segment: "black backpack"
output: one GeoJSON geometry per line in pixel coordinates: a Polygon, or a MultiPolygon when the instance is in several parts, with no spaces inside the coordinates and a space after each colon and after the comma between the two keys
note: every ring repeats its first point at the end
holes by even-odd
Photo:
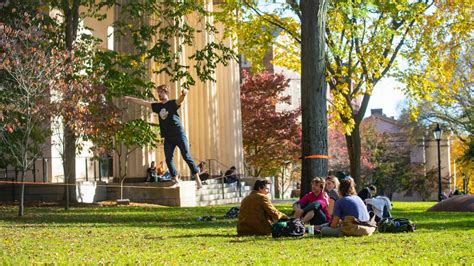
{"type": "Polygon", "coordinates": [[[396,218],[389,217],[381,219],[378,223],[378,231],[382,233],[390,233],[409,232],[414,232],[415,230],[415,224],[410,220],[406,218],[396,218]]]}
{"type": "Polygon", "coordinates": [[[287,237],[298,237],[303,236],[305,232],[305,228],[303,223],[302,223],[300,219],[297,218],[293,219],[288,219],[286,220],[282,219],[272,225],[272,238],[287,237]]]}

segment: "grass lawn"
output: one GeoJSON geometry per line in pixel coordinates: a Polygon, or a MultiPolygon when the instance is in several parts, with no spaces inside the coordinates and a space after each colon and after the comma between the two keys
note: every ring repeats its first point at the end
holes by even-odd
{"type": "MultiPolygon", "coordinates": [[[[317,236],[307,236],[297,239],[262,237],[236,237],[236,219],[220,219],[231,206],[180,208],[156,206],[109,206],[75,207],[66,212],[61,207],[28,207],[25,211],[25,217],[17,218],[17,207],[7,206],[0,206],[0,264],[35,264],[39,263],[72,264],[265,264],[288,264],[292,265],[315,264],[363,264],[367,265],[380,264],[474,264],[474,213],[428,213],[424,211],[435,203],[430,202],[416,203],[402,203],[394,202],[393,216],[411,218],[417,226],[417,231],[413,233],[391,234],[376,233],[369,237],[322,238],[317,236]],[[218,217],[217,221],[199,222],[197,218],[204,215],[212,215],[218,217]]],[[[276,205],[281,210],[290,213],[290,205],[276,205]]]]}

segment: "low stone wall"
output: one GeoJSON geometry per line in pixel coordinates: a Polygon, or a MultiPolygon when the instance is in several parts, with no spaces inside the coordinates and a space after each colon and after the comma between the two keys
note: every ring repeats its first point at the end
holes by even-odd
{"type": "Polygon", "coordinates": [[[77,198],[78,202],[85,203],[93,203],[106,200],[107,198],[107,189],[106,184],[105,182],[89,181],[79,181],[81,182],[77,182],[76,191],[77,198]]]}
{"type": "MultiPolygon", "coordinates": [[[[411,202],[423,201],[423,198],[416,192],[407,193],[406,191],[402,192],[394,192],[392,196],[392,201],[411,202]]],[[[425,200],[430,201],[436,201],[437,199],[437,193],[431,193],[430,197],[427,199],[425,200]]]]}
{"type": "MultiPolygon", "coordinates": [[[[60,183],[53,183],[49,184],[40,183],[36,184],[25,184],[24,199],[27,202],[41,201],[44,202],[59,202],[64,200],[64,184],[60,183]]],[[[85,203],[91,203],[106,200],[106,182],[86,181],[79,181],[76,188],[78,202],[85,203]]],[[[20,199],[21,185],[3,184],[0,187],[0,201],[8,202],[13,201],[17,201],[20,199]]]]}
{"type": "MultiPolygon", "coordinates": [[[[123,187],[123,199],[129,199],[133,202],[150,203],[169,206],[192,207],[197,206],[196,197],[196,186],[194,181],[183,181],[179,183],[179,187],[170,188],[171,182],[155,183],[126,183],[123,187]]],[[[107,200],[115,200],[120,199],[120,190],[121,192],[120,184],[109,184],[107,187],[107,200]]]]}
{"type": "MultiPolygon", "coordinates": [[[[25,185],[24,196],[25,202],[37,201],[50,202],[57,202],[63,200],[64,192],[64,187],[62,184],[61,186],[53,184],[38,184],[33,185],[27,184],[29,185],[25,185]]],[[[21,185],[16,185],[6,184],[4,185],[0,185],[0,200],[5,201],[18,201],[20,198],[21,189],[21,185]]]]}
{"type": "MultiPolygon", "coordinates": [[[[154,183],[125,183],[123,187],[123,199],[129,199],[133,202],[150,203],[169,206],[192,207],[197,206],[196,193],[196,186],[194,181],[181,181],[179,187],[170,187],[172,182],[154,183]]],[[[108,200],[115,200],[120,199],[120,184],[115,183],[109,184],[97,181],[78,181],[76,188],[77,200],[81,203],[93,203],[108,200]]],[[[36,184],[29,184],[25,185],[25,202],[34,202],[38,201],[45,202],[61,202],[64,198],[64,184],[60,183],[53,183],[49,184],[40,183],[36,184]]],[[[20,199],[21,185],[0,184],[0,201],[5,202],[17,201],[20,199]]]]}

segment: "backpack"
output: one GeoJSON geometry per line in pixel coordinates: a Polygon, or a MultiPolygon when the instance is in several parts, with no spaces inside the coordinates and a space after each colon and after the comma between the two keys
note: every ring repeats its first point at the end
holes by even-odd
{"type": "Polygon", "coordinates": [[[305,232],[305,228],[303,223],[302,223],[300,219],[294,218],[296,219],[292,219],[286,220],[282,219],[272,225],[272,238],[287,237],[298,237],[303,236],[305,232]]]}
{"type": "Polygon", "coordinates": [[[240,212],[240,208],[238,207],[232,207],[224,216],[224,218],[236,218],[238,217],[240,212]]]}
{"type": "Polygon", "coordinates": [[[409,232],[414,232],[415,230],[415,225],[413,222],[406,218],[397,218],[387,217],[389,218],[384,218],[379,221],[378,226],[378,231],[382,233],[390,233],[409,232]]]}

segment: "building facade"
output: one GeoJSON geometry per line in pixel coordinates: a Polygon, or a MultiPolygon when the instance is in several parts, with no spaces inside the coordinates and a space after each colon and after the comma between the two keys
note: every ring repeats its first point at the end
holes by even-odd
{"type": "MultiPolygon", "coordinates": [[[[190,151],[197,164],[202,160],[210,162],[209,168],[211,173],[218,173],[226,170],[231,166],[235,166],[242,174],[244,169],[243,156],[239,69],[238,61],[231,61],[227,66],[219,65],[214,75],[215,82],[200,82],[195,74],[196,85],[191,88],[188,95],[179,112],[190,146],[190,151]]],[[[61,156],[62,144],[61,130],[55,127],[55,133],[45,145],[44,158],[37,161],[32,172],[26,174],[26,181],[64,182],[61,156]]],[[[120,52],[129,52],[132,48],[128,38],[114,36],[113,22],[120,20],[120,8],[117,4],[115,7],[101,10],[107,15],[105,20],[99,20],[92,18],[87,18],[80,22],[84,28],[83,33],[88,33],[102,40],[101,48],[113,50],[120,52]]],[[[89,150],[91,143],[83,143],[83,147],[76,158],[76,177],[77,181],[88,180],[97,180],[101,177],[117,175],[118,171],[118,157],[114,156],[108,160],[100,162],[90,159],[94,156],[89,150]]],[[[147,169],[152,161],[165,161],[162,144],[155,149],[145,148],[137,150],[130,155],[129,162],[128,177],[145,177],[147,169]]],[[[154,74],[153,64],[149,64],[149,78],[156,84],[166,84],[170,86],[170,99],[178,98],[181,89],[178,83],[170,81],[166,74],[154,74]]],[[[183,63],[190,64],[188,56],[215,38],[204,30],[196,33],[195,37],[194,46],[186,48],[180,59],[183,63]]],[[[127,114],[128,118],[142,118],[150,122],[158,123],[158,116],[145,108],[129,104],[127,114]]],[[[177,148],[174,159],[179,173],[183,176],[189,176],[190,172],[177,148]]],[[[219,8],[218,1],[207,0],[206,7],[210,12],[219,8]]],[[[5,177],[14,178],[15,174],[11,169],[5,172],[5,177]]],[[[230,48],[234,48],[233,42],[228,38],[225,44],[230,48]]],[[[178,40],[173,40],[171,44],[174,48],[179,44],[178,40]]],[[[198,19],[191,15],[188,19],[192,22],[198,19]]],[[[49,15],[53,16],[59,12],[52,10],[49,15]]],[[[214,24],[222,32],[222,25],[214,24]]]]}
{"type": "MultiPolygon", "coordinates": [[[[402,151],[406,151],[410,159],[410,163],[415,164],[424,165],[424,169],[425,173],[429,171],[437,171],[438,167],[438,148],[437,143],[432,132],[425,132],[423,135],[414,137],[416,142],[412,143],[408,140],[414,136],[409,136],[403,131],[403,127],[400,122],[393,118],[383,114],[383,109],[371,109],[371,115],[364,120],[363,123],[370,123],[378,133],[385,133],[387,137],[387,142],[392,146],[402,151]]],[[[442,191],[450,190],[451,186],[452,173],[451,164],[451,136],[450,132],[444,132],[440,141],[440,158],[442,185],[442,191]]],[[[422,200],[416,193],[406,192],[400,192],[393,195],[393,200],[422,200]]],[[[433,191],[431,199],[437,199],[437,191],[433,191]]]]}

